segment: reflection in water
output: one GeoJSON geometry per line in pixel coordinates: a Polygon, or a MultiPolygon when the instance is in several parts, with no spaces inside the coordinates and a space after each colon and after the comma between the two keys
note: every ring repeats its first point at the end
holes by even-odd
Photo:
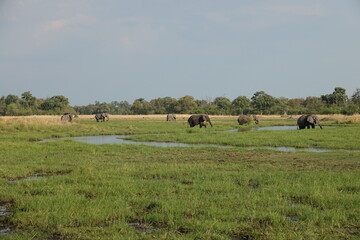
{"type": "Polygon", "coordinates": [[[130,140],[124,139],[130,137],[130,135],[104,135],[100,136],[94,136],[74,137],[62,138],[50,139],[46,139],[40,142],[52,141],[50,140],[61,140],[68,139],[80,142],[91,144],[101,145],[104,144],[125,144],[140,145],[144,145],[162,147],[209,147],[228,148],[228,146],[215,145],[209,144],[187,144],[183,143],[161,142],[138,142],[130,140]]]}
{"type": "MultiPolygon", "coordinates": [[[[67,139],[85,143],[90,144],[102,145],[103,144],[125,144],[140,145],[144,145],[160,147],[205,147],[228,148],[236,148],[236,146],[226,146],[210,144],[187,144],[183,143],[161,142],[139,142],[128,140],[123,138],[131,137],[128,135],[104,135],[100,136],[95,136],[73,137],[63,138],[45,139],[40,142],[45,142],[57,140],[63,140],[67,139]]],[[[358,150],[336,150],[330,149],[308,148],[282,147],[274,147],[265,146],[261,147],[255,147],[241,148],[248,150],[269,150],[285,152],[303,151],[306,152],[322,152],[343,151],[347,151],[358,152],[358,150]]]]}

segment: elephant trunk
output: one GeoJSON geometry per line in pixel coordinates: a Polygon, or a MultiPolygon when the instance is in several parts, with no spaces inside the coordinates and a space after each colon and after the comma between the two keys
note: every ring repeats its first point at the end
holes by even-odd
{"type": "Polygon", "coordinates": [[[212,128],[213,126],[210,120],[209,119],[209,124],[210,124],[212,128]]]}

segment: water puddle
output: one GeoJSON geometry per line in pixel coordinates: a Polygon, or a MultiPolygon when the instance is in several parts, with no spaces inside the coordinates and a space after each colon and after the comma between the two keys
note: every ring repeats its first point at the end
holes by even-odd
{"type": "Polygon", "coordinates": [[[129,226],[139,232],[143,232],[148,234],[154,232],[156,229],[144,224],[145,223],[136,222],[132,222],[127,224],[129,225],[129,226]]]}
{"type": "Polygon", "coordinates": [[[6,225],[3,225],[0,221],[0,236],[4,235],[8,235],[12,234],[12,232],[9,226],[8,228],[6,225]]]}
{"type": "Polygon", "coordinates": [[[11,212],[8,208],[8,205],[12,203],[1,203],[0,201],[0,236],[13,234],[13,232],[11,228],[10,221],[11,212]]]}
{"type": "Polygon", "coordinates": [[[291,222],[294,223],[298,223],[300,220],[299,216],[295,215],[286,215],[285,218],[291,222]]]}
{"type": "Polygon", "coordinates": [[[9,180],[8,183],[14,183],[18,181],[32,181],[39,180],[45,177],[43,176],[45,175],[37,174],[36,175],[32,175],[27,177],[22,178],[14,179],[9,180]]]}
{"type": "MultiPolygon", "coordinates": [[[[106,144],[122,144],[143,145],[159,147],[205,147],[228,148],[240,148],[235,146],[229,146],[210,144],[187,144],[183,143],[163,142],[139,142],[125,139],[132,136],[128,135],[102,135],[100,136],[95,136],[73,137],[61,138],[45,139],[41,141],[41,143],[58,140],[72,140],[84,143],[91,144],[99,145],[106,144]]],[[[278,147],[263,146],[259,147],[240,147],[246,150],[268,150],[284,152],[293,152],[297,151],[310,152],[331,152],[338,151],[355,152],[359,152],[359,150],[324,149],[316,148],[306,148],[284,147],[278,147]]]]}
{"type": "Polygon", "coordinates": [[[143,145],[161,147],[210,147],[225,148],[229,148],[229,146],[225,146],[208,144],[187,144],[183,143],[163,142],[139,142],[126,139],[127,138],[132,136],[129,135],[103,135],[99,136],[94,136],[76,137],[60,138],[50,139],[46,139],[39,142],[45,142],[57,140],[65,140],[67,139],[76,141],[89,144],[101,145],[104,144],[122,144],[143,145]]]}

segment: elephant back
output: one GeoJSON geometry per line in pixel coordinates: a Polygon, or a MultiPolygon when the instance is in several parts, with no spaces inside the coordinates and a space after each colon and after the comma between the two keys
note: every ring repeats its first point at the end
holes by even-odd
{"type": "Polygon", "coordinates": [[[71,122],[73,118],[73,116],[69,113],[64,113],[61,117],[61,121],[67,122],[71,122]]]}
{"type": "Polygon", "coordinates": [[[176,121],[176,115],[174,114],[167,114],[167,121],[176,121]]]}
{"type": "Polygon", "coordinates": [[[239,124],[239,125],[243,125],[249,123],[251,121],[251,117],[247,115],[240,115],[237,120],[239,124]]]}

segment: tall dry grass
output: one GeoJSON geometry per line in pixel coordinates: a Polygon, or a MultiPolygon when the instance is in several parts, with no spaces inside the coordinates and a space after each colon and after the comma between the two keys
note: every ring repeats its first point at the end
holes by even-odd
{"type": "Polygon", "coordinates": [[[54,126],[62,126],[66,124],[71,124],[68,122],[63,122],[60,120],[60,116],[36,115],[38,116],[4,116],[0,117],[0,124],[8,125],[8,126],[21,124],[25,126],[35,125],[35,126],[39,125],[54,126]]]}

